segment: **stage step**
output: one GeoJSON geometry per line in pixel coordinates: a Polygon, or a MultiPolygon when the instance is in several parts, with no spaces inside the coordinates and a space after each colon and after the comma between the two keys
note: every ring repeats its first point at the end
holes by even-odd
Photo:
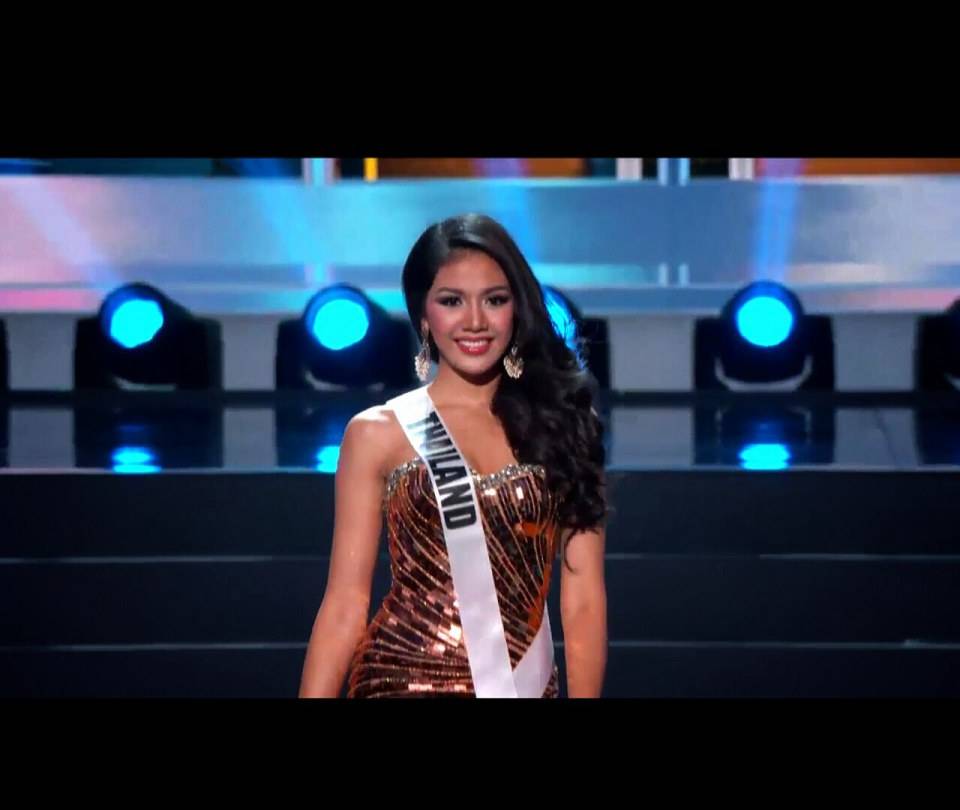
{"type": "MultiPolygon", "coordinates": [[[[731,554],[811,553],[832,554],[960,554],[956,504],[960,502],[960,472],[955,467],[921,471],[786,470],[774,472],[690,469],[614,471],[609,474],[615,512],[608,528],[608,553],[731,554]]],[[[329,553],[333,527],[334,483],[331,475],[306,472],[192,472],[133,475],[76,472],[8,473],[0,476],[0,557],[33,557],[279,554],[314,555],[329,553]]]]}
{"type": "MultiPolygon", "coordinates": [[[[816,559],[726,557],[616,557],[606,560],[610,639],[617,640],[654,639],[692,641],[900,642],[906,640],[960,642],[960,611],[956,610],[956,595],[960,592],[960,558],[816,559]]],[[[102,644],[125,643],[299,642],[307,639],[323,595],[328,565],[326,557],[237,561],[195,560],[167,561],[0,564],[0,644],[102,644]]],[[[376,610],[389,585],[389,565],[381,558],[374,579],[372,609],[376,610]]],[[[556,637],[562,637],[556,577],[550,599],[556,637]]]]}
{"type": "MultiPolygon", "coordinates": [[[[956,646],[914,645],[826,645],[666,643],[662,642],[611,644],[604,698],[855,698],[960,697],[960,649],[956,646]]],[[[188,647],[95,647],[41,650],[0,648],[0,689],[5,697],[244,698],[294,698],[297,693],[305,652],[303,644],[253,644],[188,647]]],[[[556,651],[564,683],[562,645],[556,651]]]]}

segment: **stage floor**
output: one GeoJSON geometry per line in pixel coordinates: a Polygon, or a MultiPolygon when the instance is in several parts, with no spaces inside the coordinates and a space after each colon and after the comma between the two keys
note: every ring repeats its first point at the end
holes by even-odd
{"type": "MultiPolygon", "coordinates": [[[[610,653],[604,695],[620,697],[960,697],[960,534],[956,533],[960,415],[953,399],[862,396],[735,399],[680,396],[605,397],[612,506],[605,547],[610,653]]],[[[0,500],[0,697],[294,697],[307,641],[324,590],[333,532],[335,451],[349,416],[387,396],[222,396],[169,397],[17,396],[0,405],[0,444],[5,450],[0,500]]],[[[383,543],[372,582],[372,610],[390,585],[389,560],[383,543]]],[[[565,666],[557,575],[549,594],[558,663],[565,666]]]]}
{"type": "MultiPolygon", "coordinates": [[[[310,470],[333,474],[346,421],[355,413],[387,398],[382,394],[167,396],[127,397],[63,395],[17,395],[0,402],[0,468],[9,471],[50,470],[98,470],[122,473],[158,473],[181,470],[310,470]]],[[[607,466],[612,471],[705,468],[772,470],[792,468],[905,470],[960,466],[960,397],[884,395],[736,398],[732,397],[679,395],[607,395],[600,406],[606,432],[607,466]]]]}

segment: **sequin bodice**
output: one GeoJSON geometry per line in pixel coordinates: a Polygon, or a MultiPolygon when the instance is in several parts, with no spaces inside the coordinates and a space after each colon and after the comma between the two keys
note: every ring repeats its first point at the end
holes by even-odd
{"type": "MultiPolygon", "coordinates": [[[[350,697],[414,696],[418,695],[473,696],[474,692],[437,504],[426,465],[418,457],[394,469],[388,478],[383,504],[386,520],[392,579],[391,588],[366,631],[351,664],[348,691],[350,697]]],[[[511,662],[514,667],[529,647],[541,623],[557,548],[556,505],[546,485],[544,469],[538,465],[514,465],[488,476],[473,475],[511,662]]],[[[556,669],[544,696],[555,697],[558,691],[556,669]]]]}

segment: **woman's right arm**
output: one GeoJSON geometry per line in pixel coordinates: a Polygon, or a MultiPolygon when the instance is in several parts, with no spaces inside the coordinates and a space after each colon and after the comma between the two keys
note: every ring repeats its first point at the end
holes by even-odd
{"type": "Polygon", "coordinates": [[[300,697],[336,697],[340,694],[350,661],[366,627],[369,611],[372,582],[382,525],[382,502],[384,484],[381,452],[384,446],[385,422],[373,408],[353,417],[347,426],[341,446],[335,481],[335,519],[330,564],[325,592],[314,623],[307,650],[299,692],[300,697]]]}

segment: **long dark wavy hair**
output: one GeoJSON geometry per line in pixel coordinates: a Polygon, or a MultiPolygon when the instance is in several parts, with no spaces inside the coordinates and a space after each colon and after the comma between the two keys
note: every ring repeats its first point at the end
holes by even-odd
{"type": "MultiPolygon", "coordinates": [[[[558,500],[558,521],[561,526],[575,531],[597,529],[605,524],[608,514],[604,462],[603,427],[593,407],[597,382],[581,364],[580,353],[572,350],[555,330],[548,315],[542,288],[515,242],[501,225],[486,215],[466,214],[430,226],[416,241],[403,268],[402,283],[409,319],[419,336],[427,294],[440,268],[459,250],[480,250],[496,261],[507,278],[514,297],[514,335],[510,345],[517,344],[525,367],[519,380],[502,374],[492,405],[518,462],[542,465],[547,472],[547,484],[558,500]]],[[[429,336],[429,352],[435,363],[440,359],[436,344],[429,336]]]]}

